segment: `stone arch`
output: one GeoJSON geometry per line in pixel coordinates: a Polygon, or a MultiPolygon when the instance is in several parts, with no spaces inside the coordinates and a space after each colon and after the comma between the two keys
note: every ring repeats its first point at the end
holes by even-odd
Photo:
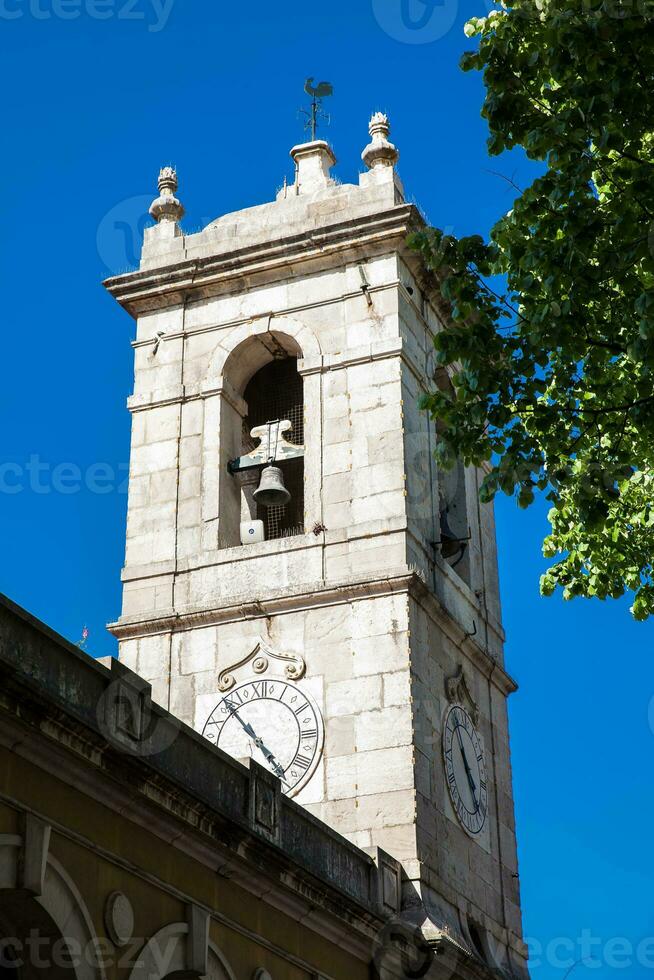
{"type": "Polygon", "coordinates": [[[291,317],[271,317],[265,316],[240,325],[230,330],[220,342],[213,354],[205,378],[205,384],[218,386],[225,378],[240,395],[252,375],[282,351],[289,356],[312,359],[320,357],[321,349],[315,334],[303,323],[291,317]]]}
{"type": "MultiPolygon", "coordinates": [[[[181,922],[167,925],[150,938],[138,955],[138,959],[130,976],[130,980],[160,980],[187,977],[191,976],[187,968],[186,938],[190,929],[186,923],[181,922]]],[[[235,976],[224,956],[215,944],[210,941],[208,953],[208,969],[202,980],[236,980],[235,976]]]]}
{"type": "Polygon", "coordinates": [[[243,422],[247,415],[248,407],[243,395],[248,382],[256,372],[279,357],[298,357],[298,369],[303,378],[304,416],[313,420],[311,429],[305,436],[303,525],[305,529],[320,520],[321,424],[321,379],[319,374],[304,375],[303,365],[320,366],[322,359],[321,347],[313,331],[297,318],[267,315],[244,323],[225,331],[212,355],[202,383],[204,406],[202,441],[202,549],[208,551],[239,546],[241,542],[240,524],[250,519],[249,510],[239,483],[228,470],[229,461],[241,455],[243,448],[243,422]]]}
{"type": "Polygon", "coordinates": [[[105,975],[100,956],[96,956],[96,934],[89,912],[76,885],[60,863],[49,853],[44,868],[41,892],[38,896],[20,886],[20,864],[23,839],[20,835],[0,835],[0,920],[5,934],[9,933],[16,940],[15,948],[22,965],[17,975],[26,980],[46,976],[52,980],[72,980],[104,980],[105,975]],[[38,956],[28,941],[34,929],[43,943],[37,948],[38,956]]]}

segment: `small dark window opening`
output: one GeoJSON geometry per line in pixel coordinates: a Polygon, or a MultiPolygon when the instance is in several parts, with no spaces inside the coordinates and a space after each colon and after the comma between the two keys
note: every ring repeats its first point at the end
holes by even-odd
{"type": "Polygon", "coordinates": [[[487,960],[485,951],[485,947],[479,927],[472,921],[468,918],[468,930],[473,946],[473,950],[480,959],[485,962],[487,960]]]}
{"type": "MultiPolygon", "coordinates": [[[[250,434],[251,429],[267,422],[288,419],[292,425],[291,431],[285,434],[286,440],[295,445],[304,445],[304,426],[303,381],[297,370],[297,358],[290,357],[271,362],[262,368],[251,378],[244,392],[244,398],[248,406],[248,413],[243,423],[243,453],[250,452],[256,445],[250,434]]],[[[286,505],[270,507],[257,505],[255,518],[264,522],[266,540],[296,535],[304,533],[304,458],[275,462],[282,470],[285,485],[292,497],[286,505]]]]}

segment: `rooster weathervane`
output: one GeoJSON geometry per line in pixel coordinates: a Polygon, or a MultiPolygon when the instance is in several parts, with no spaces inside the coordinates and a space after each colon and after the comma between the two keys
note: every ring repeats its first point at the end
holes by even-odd
{"type": "Polygon", "coordinates": [[[328,125],[330,121],[330,115],[326,113],[322,107],[322,101],[324,98],[332,95],[334,90],[332,84],[326,81],[322,81],[315,85],[313,77],[309,77],[305,83],[304,90],[312,98],[311,109],[309,110],[302,109],[301,111],[307,118],[305,128],[311,130],[311,142],[315,141],[318,122],[321,118],[326,120],[328,125]]]}

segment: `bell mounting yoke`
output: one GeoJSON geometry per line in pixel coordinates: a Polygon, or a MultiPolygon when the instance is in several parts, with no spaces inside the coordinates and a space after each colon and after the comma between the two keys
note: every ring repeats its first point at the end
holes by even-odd
{"type": "Polygon", "coordinates": [[[304,445],[294,445],[286,440],[285,433],[292,429],[292,423],[288,420],[274,420],[253,428],[250,434],[253,438],[260,440],[260,444],[248,454],[229,461],[227,465],[228,470],[232,475],[241,471],[265,466],[275,462],[282,462],[290,459],[303,457],[305,453],[304,445]]]}

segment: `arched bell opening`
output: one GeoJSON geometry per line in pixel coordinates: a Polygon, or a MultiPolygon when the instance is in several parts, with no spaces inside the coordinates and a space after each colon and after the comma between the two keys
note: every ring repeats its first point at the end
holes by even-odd
{"type": "MultiPolygon", "coordinates": [[[[293,446],[304,447],[304,433],[303,379],[297,370],[297,357],[287,357],[270,362],[254,374],[246,386],[244,396],[248,409],[243,422],[242,456],[256,450],[259,440],[252,437],[251,430],[287,419],[291,427],[283,432],[284,441],[293,446]]],[[[304,534],[304,457],[282,458],[274,440],[271,444],[275,470],[279,470],[279,477],[273,472],[272,479],[280,479],[289,499],[269,504],[263,502],[257,491],[261,483],[262,470],[254,470],[242,488],[242,518],[244,522],[254,520],[263,521],[265,540],[304,534]]]]}
{"type": "MultiPolygon", "coordinates": [[[[461,459],[457,459],[455,465],[449,470],[442,468],[437,473],[438,492],[437,509],[437,529],[438,539],[435,543],[442,557],[469,586],[471,578],[471,569],[469,545],[471,534],[468,506],[468,496],[466,470],[461,459]]],[[[432,375],[437,387],[455,397],[453,385],[445,369],[440,368],[432,375]]],[[[434,424],[434,439],[437,443],[439,436],[440,424],[437,420],[434,424]]]]}
{"type": "Polygon", "coordinates": [[[457,460],[455,466],[449,470],[440,470],[438,475],[439,485],[439,517],[440,551],[443,558],[465,582],[470,583],[470,557],[468,545],[470,540],[470,529],[468,512],[465,468],[461,460],[457,460]]]}
{"type": "Polygon", "coordinates": [[[303,379],[298,370],[298,360],[303,354],[294,338],[282,333],[268,332],[247,338],[231,352],[225,364],[220,415],[219,547],[227,547],[303,534],[305,525],[304,406],[303,379]]]}

